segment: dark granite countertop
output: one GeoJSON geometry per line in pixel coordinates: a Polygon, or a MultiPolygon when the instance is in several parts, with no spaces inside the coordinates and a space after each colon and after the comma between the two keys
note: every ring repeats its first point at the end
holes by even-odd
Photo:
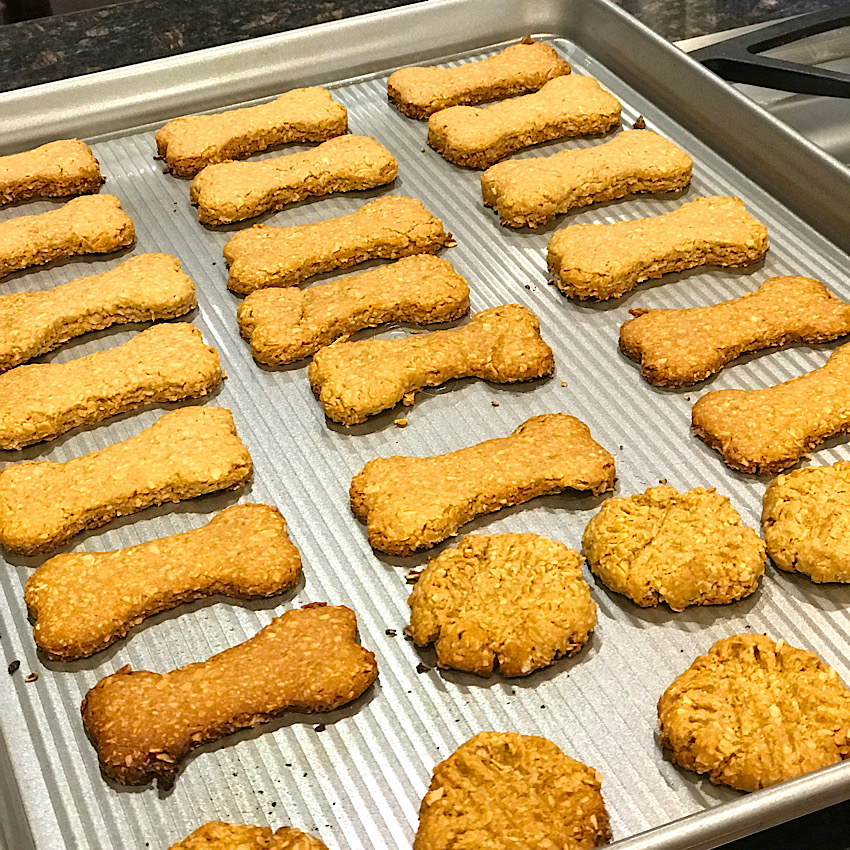
{"type": "MultiPolygon", "coordinates": [[[[265,0],[136,0],[118,5],[0,27],[0,92],[274,33],[355,15],[428,0],[287,0],[276,5],[265,0]]],[[[619,4],[660,34],[674,40],[810,11],[847,8],[847,0],[617,0],[619,4]]]]}
{"type": "MultiPolygon", "coordinates": [[[[429,0],[289,0],[275,4],[262,0],[133,0],[119,5],[0,27],[0,92],[260,36],[355,15],[429,0]]],[[[675,40],[807,12],[826,10],[848,10],[848,0],[616,0],[621,6],[664,37],[675,40]]],[[[850,803],[845,803],[729,845],[728,850],[793,850],[805,847],[823,850],[850,850],[850,831],[847,827],[850,803]]]]}

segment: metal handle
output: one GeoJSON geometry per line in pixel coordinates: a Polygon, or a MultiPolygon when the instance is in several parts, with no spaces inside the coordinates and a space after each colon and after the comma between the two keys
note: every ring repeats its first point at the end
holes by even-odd
{"type": "Polygon", "coordinates": [[[800,16],[691,52],[691,56],[726,80],[805,94],[838,97],[850,97],[850,74],[844,73],[758,55],[764,51],[793,42],[802,38],[850,25],[850,13],[827,11],[800,16]]]}

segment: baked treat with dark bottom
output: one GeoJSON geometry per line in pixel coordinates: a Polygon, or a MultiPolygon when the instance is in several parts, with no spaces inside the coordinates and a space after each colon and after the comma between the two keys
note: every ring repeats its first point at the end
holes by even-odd
{"type": "Polygon", "coordinates": [[[128,665],[97,683],[85,696],[81,708],[84,725],[96,746],[104,775],[123,785],[143,785],[154,779],[168,785],[178,773],[180,760],[200,744],[219,739],[240,729],[251,728],[290,711],[309,713],[334,710],[358,698],[378,676],[375,656],[356,642],[356,616],[350,608],[314,603],[282,614],[248,640],[207,659],[163,674],[146,671],[132,671],[128,665]]]}

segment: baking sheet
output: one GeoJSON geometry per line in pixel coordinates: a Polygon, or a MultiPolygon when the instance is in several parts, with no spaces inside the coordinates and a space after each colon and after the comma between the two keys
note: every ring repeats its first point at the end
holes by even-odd
{"type": "MultiPolygon", "coordinates": [[[[407,620],[405,573],[456,539],[412,559],[373,554],[347,503],[349,479],[370,459],[381,454],[437,454],[508,433],[533,414],[563,410],[580,417],[617,460],[617,495],[636,493],[664,478],[680,489],[710,485],[729,495],[747,523],[757,527],[764,481],[734,473],[690,433],[690,404],[708,389],[764,387],[821,365],[836,343],[746,357],[697,388],[670,392],[651,388],[617,349],[618,330],[630,307],[681,307],[712,303],[753,289],[774,274],[806,274],[848,298],[845,255],[653,105],[652,92],[638,93],[571,40],[546,37],[580,73],[590,73],[623,101],[624,126],[643,113],[649,126],[681,144],[695,159],[693,185],[679,197],[646,197],[587,207],[536,231],[507,231],[480,202],[480,172],[461,171],[424,146],[426,123],[406,119],[385,102],[386,73],[332,86],[349,111],[351,132],[375,136],[397,156],[401,173],[392,187],[305,202],[259,220],[281,225],[310,222],[352,211],[371,198],[391,192],[421,198],[455,236],[458,246],[442,252],[470,282],[473,310],[515,301],[533,308],[557,359],[554,378],[509,388],[466,379],[420,394],[403,431],[393,425],[398,409],[349,429],[327,423],[307,384],[305,366],[271,370],[256,366],[235,325],[237,298],[228,292],[221,247],[238,225],[213,231],[200,226],[188,201],[188,182],[169,177],[153,159],[153,129],[131,130],[101,141],[89,138],[109,180],[103,190],[117,194],[136,225],[139,244],[130,252],[92,260],[74,260],[3,279],[3,292],[45,288],[112,267],[131,252],[163,251],[175,254],[198,286],[199,309],[189,317],[219,351],[229,377],[207,403],[229,407],[256,463],[253,482],[246,490],[153,509],[76,538],[66,550],[107,550],[198,527],[228,503],[257,500],[279,505],[305,561],[305,579],[293,594],[261,603],[199,602],[153,618],[126,639],[86,661],[59,665],[37,658],[22,599],[23,583],[40,560],[7,556],[0,575],[6,606],[0,614],[0,639],[5,661],[21,659],[20,672],[2,682],[0,724],[26,816],[14,817],[12,847],[26,847],[28,827],[37,847],[166,847],[208,819],[299,827],[315,833],[332,848],[409,847],[433,765],[482,728],[541,734],[600,771],[616,840],[743,798],[670,764],[655,742],[655,701],[671,680],[719,637],[749,630],[771,634],[818,653],[850,681],[846,655],[850,588],[822,586],[769,568],[759,591],[736,605],[688,611],[642,610],[592,582],[600,619],[590,643],[577,656],[524,679],[480,678],[452,671],[417,673],[417,663],[435,664],[431,651],[420,652],[400,635],[407,620]],[[90,686],[123,665],[162,671],[206,657],[247,638],[285,608],[317,600],[351,605],[358,614],[361,642],[378,654],[380,681],[359,701],[326,717],[292,716],[201,748],[189,757],[172,791],[120,788],[103,781],[79,717],[79,702],[90,686]],[[570,223],[627,219],[672,210],[689,198],[714,193],[737,194],[769,228],[772,247],[765,262],[753,270],[695,270],[644,285],[621,300],[598,305],[572,303],[546,282],[545,247],[554,228],[570,223]],[[23,681],[32,669],[41,674],[36,684],[23,681]]],[[[543,498],[470,523],[462,531],[535,531],[579,548],[582,530],[602,499],[566,495],[543,498]]],[[[160,407],[1,457],[4,463],[30,458],[65,460],[131,436],[156,421],[160,407]]],[[[111,329],[73,341],[43,360],[61,362],[124,342],[140,327],[111,329]]],[[[776,790],[773,823],[816,806],[809,777],[776,790]]],[[[755,795],[737,804],[739,833],[764,826],[755,795]]],[[[524,158],[599,143],[598,139],[557,142],[517,155],[524,158]]],[[[850,456],[844,440],[831,440],[815,457],[818,464],[850,456]]],[[[693,838],[670,832],[643,846],[694,847],[693,838]]],[[[0,218],[45,211],[54,204],[38,202],[0,211],[0,218]]],[[[827,771],[832,791],[850,786],[847,769],[827,771]]],[[[449,61],[489,56],[502,46],[493,44],[449,61]]],[[[403,327],[379,329],[382,337],[407,333],[403,327]]]]}

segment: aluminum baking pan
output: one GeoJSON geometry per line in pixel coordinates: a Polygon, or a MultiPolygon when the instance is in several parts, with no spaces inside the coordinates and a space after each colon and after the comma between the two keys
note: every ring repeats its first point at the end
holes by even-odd
{"type": "MultiPolygon", "coordinates": [[[[255,460],[256,474],[247,491],[150,510],[79,538],[66,548],[101,551],[196,527],[233,500],[269,501],[281,507],[305,562],[305,582],[281,600],[243,604],[212,600],[160,615],[97,657],[71,664],[47,664],[35,652],[22,599],[23,584],[38,559],[10,558],[0,568],[0,645],[4,662],[22,661],[18,674],[0,676],[2,825],[11,849],[165,847],[210,818],[313,830],[332,848],[409,847],[432,766],[481,728],[542,734],[601,771],[616,840],[625,848],[708,848],[843,799],[850,794],[850,765],[840,765],[754,795],[740,795],[672,765],[655,742],[655,701],[676,674],[720,637],[749,629],[782,637],[823,656],[849,681],[850,588],[822,586],[769,569],[759,592],[735,605],[689,611],[643,610],[595,585],[600,622],[589,645],[575,657],[519,681],[415,669],[434,660],[399,637],[407,617],[405,572],[427,560],[376,557],[347,505],[351,475],[375,455],[439,453],[507,433],[532,414],[563,410],[581,417],[618,461],[618,493],[631,494],[665,478],[676,487],[717,486],[756,527],[765,481],[733,473],[689,432],[690,403],[707,388],[766,386],[822,364],[835,343],[748,357],[695,389],[667,393],[649,387],[617,349],[617,330],[631,308],[707,304],[751,290],[771,275],[791,273],[817,277],[847,298],[850,178],[844,168],[605,0],[554,2],[499,0],[432,2],[0,95],[0,153],[20,150],[56,137],[79,135],[92,143],[108,177],[107,190],[117,194],[137,225],[139,251],[174,252],[199,286],[199,309],[190,317],[220,352],[229,379],[209,403],[229,407],[255,460]],[[421,395],[404,430],[393,427],[393,410],[356,429],[329,427],[310,391],[303,365],[274,371],[256,366],[235,325],[236,298],[226,291],[221,246],[239,225],[215,231],[201,227],[188,203],[188,183],[163,174],[153,158],[153,129],[175,115],[255,101],[304,83],[327,83],[349,110],[352,131],[376,136],[399,158],[400,176],[391,188],[314,200],[262,218],[276,224],[307,222],[343,213],[386,191],[414,195],[444,220],[459,244],[443,253],[471,283],[473,310],[517,300],[535,310],[556,356],[556,376],[527,386],[507,387],[466,380],[421,395]],[[626,125],[639,114],[695,158],[694,185],[681,197],[645,197],[586,208],[535,232],[505,230],[481,203],[478,173],[458,170],[424,147],[425,124],[406,119],[385,102],[385,76],[398,65],[485,56],[528,32],[547,39],[581,72],[592,74],[623,101],[626,125]],[[356,704],[323,719],[325,731],[314,731],[315,718],[291,717],[201,749],[189,758],[172,791],[118,789],[103,781],[79,718],[79,700],[97,680],[123,665],[166,671],[248,638],[277,611],[316,599],[348,604],[358,612],[361,641],[379,655],[380,682],[356,704]],[[582,305],[567,300],[546,282],[545,246],[553,229],[563,223],[626,219],[673,209],[685,198],[716,192],[738,194],[769,227],[772,247],[764,263],[750,271],[699,270],[665,278],[609,305],[582,305]]],[[[472,523],[465,530],[536,531],[576,547],[599,498],[547,497],[472,523]]],[[[0,459],[67,459],[136,433],[155,420],[158,410],[145,410],[0,459]]],[[[44,288],[115,265],[122,257],[70,261],[0,281],[3,292],[44,288]]],[[[44,359],[58,362],[124,342],[134,329],[118,328],[83,337],[44,359]]],[[[850,456],[844,440],[832,440],[816,455],[819,463],[850,456]]],[[[521,157],[599,143],[578,140],[545,145],[521,157]]],[[[4,210],[1,218],[52,208],[46,201],[4,210]]]]}

